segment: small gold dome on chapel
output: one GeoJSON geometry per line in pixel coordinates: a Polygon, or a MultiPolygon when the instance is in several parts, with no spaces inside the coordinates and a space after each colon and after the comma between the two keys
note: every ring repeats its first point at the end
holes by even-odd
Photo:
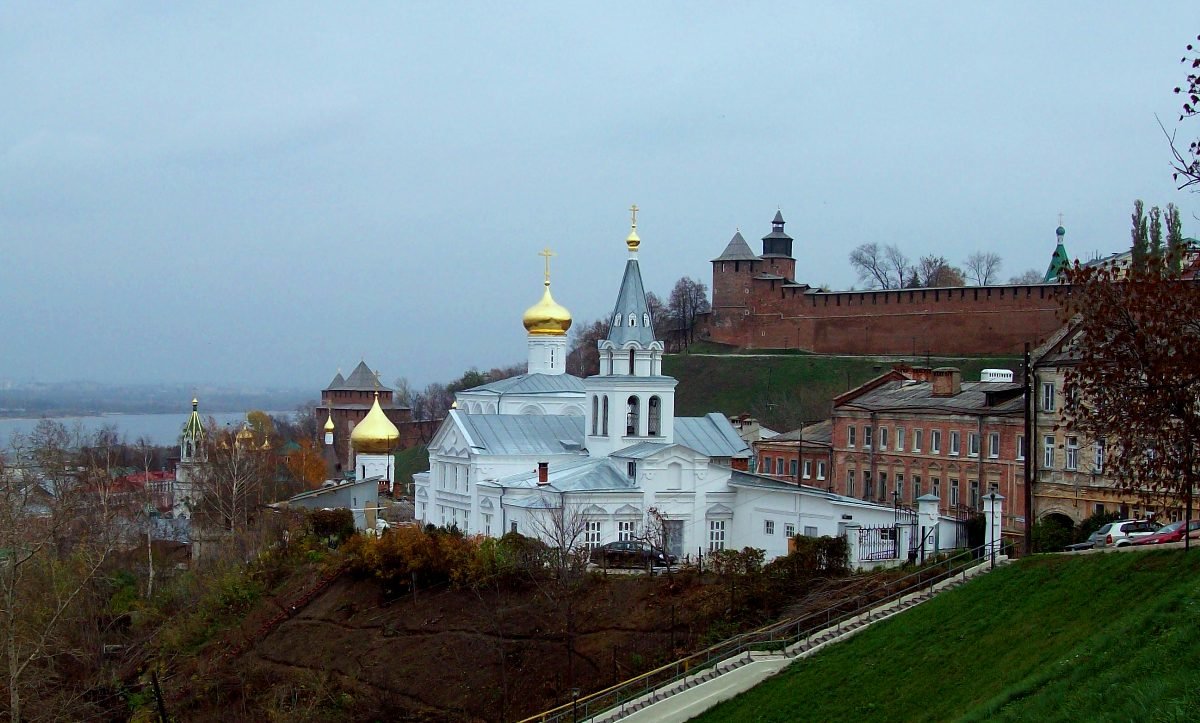
{"type": "Polygon", "coordinates": [[[377,391],[372,406],[365,418],[355,426],[351,434],[351,443],[356,452],[363,453],[385,454],[393,450],[398,443],[399,433],[398,429],[386,415],[379,404],[377,391]]]}

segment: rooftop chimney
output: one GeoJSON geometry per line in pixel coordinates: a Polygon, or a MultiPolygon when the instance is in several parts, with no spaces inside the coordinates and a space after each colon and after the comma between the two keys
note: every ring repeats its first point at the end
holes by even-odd
{"type": "Polygon", "coordinates": [[[941,367],[932,370],[932,396],[937,397],[952,397],[958,395],[961,391],[961,373],[959,369],[952,367],[941,367]]]}
{"type": "Polygon", "coordinates": [[[538,485],[548,485],[548,462],[538,462],[538,485]]]}

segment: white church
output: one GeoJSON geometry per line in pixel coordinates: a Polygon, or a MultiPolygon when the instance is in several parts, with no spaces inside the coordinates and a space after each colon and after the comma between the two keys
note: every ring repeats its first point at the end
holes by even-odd
{"type": "Polygon", "coordinates": [[[600,341],[600,373],[583,380],[565,373],[570,314],[551,297],[548,259],[543,298],[523,315],[529,350],[528,373],[460,392],[452,409],[429,445],[430,471],[414,475],[415,515],[418,522],[457,527],[464,532],[496,537],[512,531],[531,536],[545,535],[547,511],[560,510],[585,520],[582,544],[589,547],[637,537],[651,508],[666,529],[669,551],[681,559],[721,549],[762,548],[770,559],[787,553],[787,539],[796,534],[843,535],[850,526],[892,524],[896,512],[890,507],[839,496],[822,489],[783,483],[743,471],[752,452],[723,414],[676,418],[674,408],[675,379],[662,374],[663,343],[656,339],[639,268],[635,206],[632,228],[626,242],[629,253],[606,338],[600,341]]]}

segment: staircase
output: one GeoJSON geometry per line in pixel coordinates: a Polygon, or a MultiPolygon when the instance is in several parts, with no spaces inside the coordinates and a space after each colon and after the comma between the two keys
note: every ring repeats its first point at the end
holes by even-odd
{"type": "MultiPolygon", "coordinates": [[[[929,600],[943,592],[960,586],[970,579],[991,570],[990,562],[983,562],[935,584],[885,602],[865,612],[800,637],[777,652],[753,649],[754,643],[749,643],[750,648],[691,675],[669,683],[638,697],[604,711],[587,720],[591,723],[612,723],[626,718],[652,705],[712,681],[750,664],[760,664],[770,669],[761,677],[768,677],[797,659],[814,654],[825,646],[844,640],[871,625],[929,600]]],[[[998,556],[996,565],[1008,563],[1008,557],[998,556]]],[[[760,681],[754,678],[743,689],[752,687],[760,681]]],[[[771,640],[766,644],[774,648],[779,641],[771,640]]]]}

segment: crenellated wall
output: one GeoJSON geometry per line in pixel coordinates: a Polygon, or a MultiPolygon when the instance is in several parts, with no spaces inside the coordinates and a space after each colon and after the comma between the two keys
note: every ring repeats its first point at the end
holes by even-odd
{"type": "Polygon", "coordinates": [[[1026,341],[1036,345],[1060,326],[1058,298],[1065,288],[1058,284],[821,292],[785,279],[765,278],[775,273],[765,260],[739,262],[714,262],[713,289],[713,311],[701,321],[697,336],[745,348],[793,348],[829,354],[978,355],[1020,353],[1026,341]]]}

